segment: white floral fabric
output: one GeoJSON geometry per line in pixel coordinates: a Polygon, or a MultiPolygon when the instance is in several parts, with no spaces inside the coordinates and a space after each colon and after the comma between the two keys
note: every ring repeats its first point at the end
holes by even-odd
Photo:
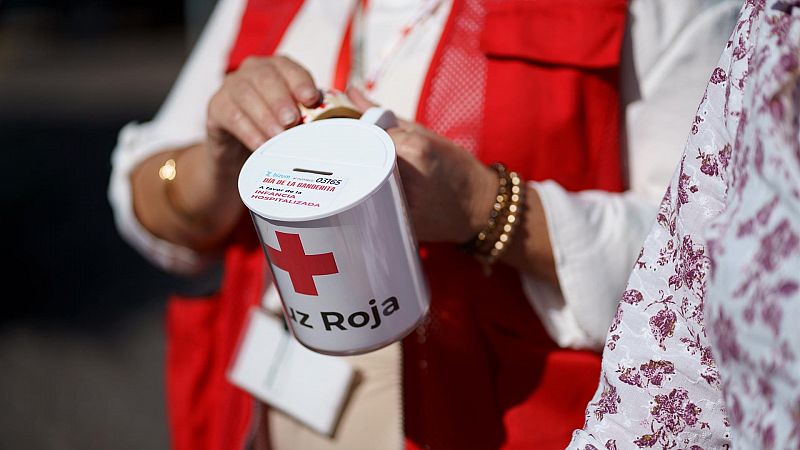
{"type": "Polygon", "coordinates": [[[800,449],[800,327],[797,323],[800,313],[800,1],[768,3],[762,13],[764,17],[756,35],[757,46],[751,56],[752,71],[745,89],[745,108],[735,142],[731,171],[727,188],[727,208],[711,224],[706,233],[707,248],[712,267],[705,307],[713,353],[722,375],[722,391],[732,429],[732,441],[736,449],[800,449]]]}
{"type": "Polygon", "coordinates": [[[664,197],[654,225],[644,243],[607,336],[599,389],[587,408],[585,428],[575,431],[569,450],[674,449],[699,450],[724,449],[800,449],[800,327],[792,321],[800,317],[800,33],[800,1],[748,0],[743,6],[738,23],[711,78],[695,119],[681,162],[664,197]]]}

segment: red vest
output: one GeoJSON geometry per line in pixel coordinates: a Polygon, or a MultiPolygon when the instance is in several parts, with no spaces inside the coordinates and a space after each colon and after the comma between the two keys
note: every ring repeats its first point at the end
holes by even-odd
{"type": "MultiPolygon", "coordinates": [[[[456,0],[425,80],[416,121],[470,149],[485,163],[501,161],[529,180],[553,179],[569,190],[598,189],[618,191],[624,188],[619,141],[618,65],[626,11],[626,0],[456,0]]],[[[518,273],[500,264],[489,279],[484,277],[477,263],[451,245],[425,245],[423,262],[433,295],[428,323],[403,341],[404,425],[408,449],[564,449],[572,431],[583,423],[583,413],[597,386],[600,357],[595,353],[559,349],[548,336],[521,289],[518,273]]],[[[243,449],[255,426],[253,398],[224,380],[248,307],[259,303],[264,285],[265,261],[250,221],[245,219],[228,247],[225,258],[225,275],[219,295],[204,300],[172,298],[168,310],[167,389],[173,448],[180,450],[243,449]]],[[[272,54],[303,0],[249,0],[240,33],[229,58],[232,70],[247,56],[272,54]]]]}

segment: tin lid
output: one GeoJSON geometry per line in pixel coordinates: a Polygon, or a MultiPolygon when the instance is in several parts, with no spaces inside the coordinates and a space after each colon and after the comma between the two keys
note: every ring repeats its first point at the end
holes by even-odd
{"type": "Polygon", "coordinates": [[[360,120],[337,118],[303,124],[290,129],[272,138],[256,150],[245,163],[239,175],[238,186],[241,199],[250,210],[263,218],[281,221],[305,221],[328,217],[350,208],[368,197],[379,188],[392,172],[395,164],[395,147],[389,135],[379,127],[360,120]]]}

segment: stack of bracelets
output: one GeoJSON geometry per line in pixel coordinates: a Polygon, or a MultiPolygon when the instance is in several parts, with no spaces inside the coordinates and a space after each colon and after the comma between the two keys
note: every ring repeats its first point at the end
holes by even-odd
{"type": "Polygon", "coordinates": [[[462,245],[462,249],[474,255],[483,265],[486,276],[491,275],[491,266],[500,258],[510,245],[513,235],[522,216],[525,203],[525,190],[523,181],[516,172],[509,172],[503,164],[497,163],[490,165],[497,173],[500,182],[498,192],[487,225],[470,241],[462,245]]]}

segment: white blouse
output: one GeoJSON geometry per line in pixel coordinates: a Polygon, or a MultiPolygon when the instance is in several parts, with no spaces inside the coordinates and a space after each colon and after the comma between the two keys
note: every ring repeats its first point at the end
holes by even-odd
{"type": "MultiPolygon", "coordinates": [[[[621,92],[625,115],[629,191],[619,194],[596,191],[570,193],[554,182],[533,183],[544,205],[561,290],[529,276],[522,276],[528,298],[555,342],[566,347],[600,349],[641,243],[652,222],[657,205],[679,157],[679,151],[692,124],[694,108],[723,45],[732,28],[741,2],[737,0],[633,0],[630,5],[629,30],[624,51],[621,92]]],[[[153,263],[168,271],[185,274],[199,273],[210,263],[208,257],[153,236],[140,223],[133,212],[130,175],[135,166],[155,153],[200,142],[205,138],[206,106],[222,82],[228,54],[236,36],[246,0],[221,0],[161,109],[151,122],[129,124],[122,129],[113,156],[109,196],[118,229],[124,238],[153,263]]],[[[354,0],[306,0],[277,50],[306,66],[320,86],[331,84],[337,52],[354,0]],[[328,35],[329,49],[303,45],[303,38],[311,33],[328,35]]],[[[400,116],[413,118],[428,65],[448,16],[451,1],[447,1],[408,41],[372,94],[375,101],[394,110],[400,116]]],[[[388,43],[418,8],[418,0],[372,0],[363,22],[364,57],[367,70],[377,61],[388,43]]]]}

